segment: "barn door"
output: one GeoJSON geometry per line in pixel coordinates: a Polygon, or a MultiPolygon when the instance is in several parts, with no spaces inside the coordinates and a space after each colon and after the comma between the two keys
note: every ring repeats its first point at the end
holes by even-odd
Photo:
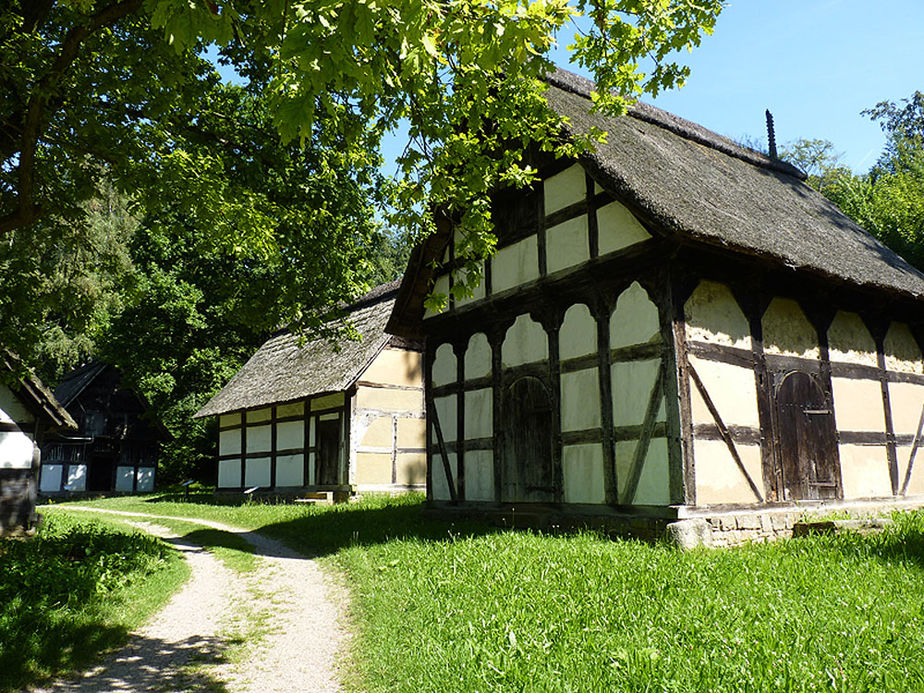
{"type": "Polygon", "coordinates": [[[812,375],[802,372],[791,372],[786,374],[780,382],[776,393],[777,415],[780,445],[780,457],[783,487],[783,499],[788,500],[837,498],[839,494],[839,469],[836,436],[836,427],[830,403],[818,381],[812,375]]]}
{"type": "Polygon", "coordinates": [[[318,420],[317,437],[318,446],[317,459],[317,485],[335,485],[339,483],[338,477],[340,454],[340,419],[318,420]]]}
{"type": "Polygon", "coordinates": [[[503,406],[504,418],[504,428],[508,443],[505,447],[505,454],[503,470],[503,501],[508,502],[523,501],[554,502],[554,477],[552,448],[552,408],[548,388],[538,377],[524,376],[515,381],[506,389],[503,406]]]}

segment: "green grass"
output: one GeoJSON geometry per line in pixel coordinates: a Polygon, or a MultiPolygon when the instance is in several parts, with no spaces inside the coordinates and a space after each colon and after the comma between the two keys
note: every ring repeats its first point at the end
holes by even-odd
{"type": "Polygon", "coordinates": [[[18,690],[28,685],[84,667],[103,651],[125,642],[129,633],[160,608],[189,575],[188,567],[176,553],[159,540],[100,521],[55,515],[48,516],[34,539],[26,541],[5,541],[0,544],[0,690],[18,690]]]}
{"type": "Polygon", "coordinates": [[[392,500],[377,498],[334,508],[250,504],[237,507],[177,503],[149,498],[99,501],[104,507],[142,506],[146,512],[205,516],[266,533],[345,570],[352,593],[356,631],[347,682],[350,689],[373,691],[924,691],[924,513],[899,517],[894,529],[877,536],[814,537],[729,550],[704,550],[682,553],[665,546],[624,540],[614,541],[593,533],[559,536],[503,531],[475,523],[459,525],[421,520],[419,497],[392,500]]]}

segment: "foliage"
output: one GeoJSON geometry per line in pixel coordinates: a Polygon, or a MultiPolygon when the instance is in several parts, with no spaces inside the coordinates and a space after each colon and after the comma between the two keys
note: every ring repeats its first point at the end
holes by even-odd
{"type": "Polygon", "coordinates": [[[20,690],[28,684],[84,666],[101,652],[124,641],[128,632],[161,606],[189,572],[178,556],[161,542],[137,532],[126,532],[98,522],[77,521],[54,515],[46,519],[34,540],[0,542],[0,690],[20,690]]]}
{"type": "Polygon", "coordinates": [[[843,176],[850,175],[850,169],[841,162],[841,154],[837,152],[833,143],[824,139],[799,139],[782,146],[780,153],[780,158],[793,164],[807,174],[809,185],[822,192],[843,176]]]}

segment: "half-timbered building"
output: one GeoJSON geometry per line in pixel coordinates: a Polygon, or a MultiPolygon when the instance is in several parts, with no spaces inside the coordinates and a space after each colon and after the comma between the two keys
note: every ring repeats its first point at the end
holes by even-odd
{"type": "Polygon", "coordinates": [[[483,265],[483,281],[472,297],[454,296],[441,314],[424,309],[430,292],[452,294],[459,239],[448,219],[438,219],[438,232],[414,250],[388,330],[426,343],[425,383],[428,408],[428,499],[434,508],[558,522],[594,517],[642,530],[658,531],[677,518],[706,517],[714,530],[788,531],[795,509],[916,504],[924,493],[924,468],[919,451],[924,435],[924,361],[922,355],[924,276],[864,231],[806,183],[803,172],[651,106],[640,104],[614,119],[591,113],[591,82],[561,71],[549,77],[548,103],[567,120],[568,134],[605,130],[608,138],[575,161],[531,157],[541,180],[530,189],[498,191],[491,208],[499,248],[483,265]]]}
{"type": "Polygon", "coordinates": [[[379,286],[346,308],[346,319],[356,332],[357,339],[341,338],[335,341],[323,336],[301,343],[298,336],[285,329],[268,340],[241,369],[195,416],[217,416],[219,425],[217,490],[231,492],[252,489],[290,494],[326,493],[342,498],[355,491],[395,491],[425,488],[425,423],[423,411],[422,354],[417,344],[389,335],[384,329],[393,306],[399,282],[379,286]]]}

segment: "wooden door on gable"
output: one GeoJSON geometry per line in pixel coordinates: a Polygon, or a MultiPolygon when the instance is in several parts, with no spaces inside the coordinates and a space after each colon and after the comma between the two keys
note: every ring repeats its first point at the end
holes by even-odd
{"type": "Polygon", "coordinates": [[[817,377],[805,372],[793,371],[782,375],[776,389],[776,409],[779,437],[779,455],[783,500],[816,499],[836,498],[840,496],[840,477],[836,427],[830,397],[827,397],[817,377]]]}
{"type": "Polygon", "coordinates": [[[506,502],[528,501],[535,502],[553,502],[555,498],[554,479],[552,423],[553,413],[548,385],[538,378],[533,376],[525,376],[516,380],[506,388],[503,401],[504,427],[507,442],[504,454],[502,499],[506,502]]]}

